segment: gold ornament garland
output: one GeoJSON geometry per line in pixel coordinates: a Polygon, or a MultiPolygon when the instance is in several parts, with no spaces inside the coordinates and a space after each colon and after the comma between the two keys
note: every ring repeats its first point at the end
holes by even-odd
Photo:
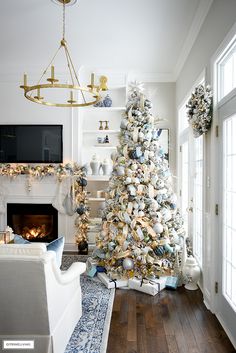
{"type": "Polygon", "coordinates": [[[31,191],[32,183],[32,179],[41,179],[45,177],[52,176],[56,177],[60,183],[64,177],[76,177],[73,183],[76,207],[76,211],[78,215],[75,220],[75,224],[76,230],[75,239],[76,243],[87,242],[88,223],[89,213],[89,208],[87,205],[87,194],[86,187],[87,183],[85,170],[76,163],[40,165],[16,164],[7,164],[3,163],[5,164],[0,164],[0,176],[5,176],[11,178],[16,178],[17,176],[24,175],[27,177],[27,181],[28,191],[31,191]],[[80,214],[78,211],[80,207],[80,214]],[[82,209],[84,213],[81,213],[82,209]]]}

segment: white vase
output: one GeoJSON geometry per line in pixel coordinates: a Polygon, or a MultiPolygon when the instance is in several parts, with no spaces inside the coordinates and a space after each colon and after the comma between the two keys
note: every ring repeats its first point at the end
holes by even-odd
{"type": "Polygon", "coordinates": [[[105,175],[110,175],[112,168],[111,163],[110,163],[108,158],[105,158],[102,163],[102,168],[104,176],[105,175]]]}
{"type": "Polygon", "coordinates": [[[100,166],[100,162],[98,157],[97,154],[94,154],[92,157],[92,159],[90,163],[90,166],[92,171],[92,175],[98,175],[99,173],[100,166]]]}
{"type": "Polygon", "coordinates": [[[198,289],[197,282],[199,281],[200,277],[200,268],[196,260],[193,256],[191,256],[187,258],[185,263],[183,267],[183,275],[187,278],[188,282],[188,283],[185,284],[185,288],[189,290],[196,290],[198,289]]]}

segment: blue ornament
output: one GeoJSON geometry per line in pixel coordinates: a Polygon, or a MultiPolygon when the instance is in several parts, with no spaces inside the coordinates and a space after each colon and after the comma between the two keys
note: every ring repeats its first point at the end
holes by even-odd
{"type": "Polygon", "coordinates": [[[142,155],[142,151],[140,146],[137,146],[136,149],[136,154],[137,158],[141,157],[142,155]]]}
{"type": "Polygon", "coordinates": [[[145,161],[145,158],[146,157],[142,156],[139,158],[139,161],[142,165],[145,161]]]}
{"type": "Polygon", "coordinates": [[[174,251],[173,246],[172,248],[169,244],[165,244],[164,246],[165,252],[173,253],[174,251]]]}
{"type": "Polygon", "coordinates": [[[136,151],[137,150],[131,150],[129,153],[129,157],[132,159],[138,159],[138,157],[136,151]]]}
{"type": "Polygon", "coordinates": [[[86,209],[84,205],[80,205],[77,209],[76,211],[79,215],[83,215],[85,213],[86,209]]]}
{"type": "Polygon", "coordinates": [[[87,186],[87,180],[84,178],[80,178],[79,181],[79,185],[83,187],[87,186]]]}
{"type": "Polygon", "coordinates": [[[165,250],[163,246],[158,246],[158,247],[154,249],[154,253],[158,256],[162,256],[165,252],[165,250]]]}

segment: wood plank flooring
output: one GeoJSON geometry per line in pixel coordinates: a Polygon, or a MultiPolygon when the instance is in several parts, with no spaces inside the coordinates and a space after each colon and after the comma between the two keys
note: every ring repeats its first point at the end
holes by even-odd
{"type": "Polygon", "coordinates": [[[194,291],[189,291],[182,287],[175,291],[169,291],[165,290],[154,297],[133,290],[117,289],[114,302],[107,349],[107,353],[235,353],[236,351],[233,347],[216,317],[208,311],[203,303],[202,295],[200,290],[194,291]]]}

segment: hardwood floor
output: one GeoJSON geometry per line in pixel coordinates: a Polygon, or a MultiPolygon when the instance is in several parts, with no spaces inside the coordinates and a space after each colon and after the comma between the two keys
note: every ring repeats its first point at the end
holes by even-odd
{"type": "Polygon", "coordinates": [[[201,291],[187,291],[182,287],[175,291],[169,291],[165,290],[154,297],[133,290],[117,289],[114,302],[107,349],[107,353],[231,353],[236,352],[215,316],[208,311],[203,303],[201,291]]]}

